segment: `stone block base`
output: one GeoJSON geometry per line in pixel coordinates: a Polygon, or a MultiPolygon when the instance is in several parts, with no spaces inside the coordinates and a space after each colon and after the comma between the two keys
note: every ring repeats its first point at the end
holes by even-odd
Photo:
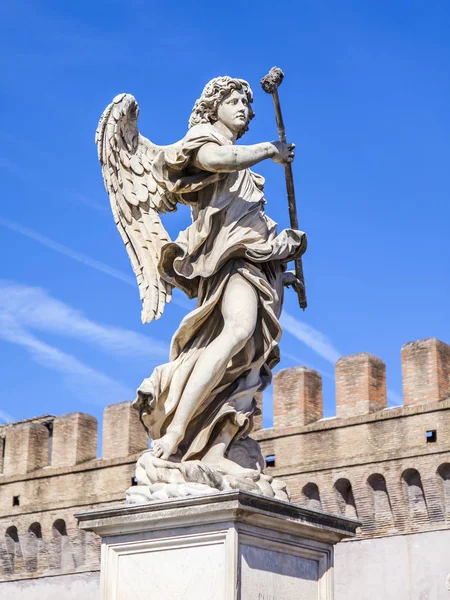
{"type": "Polygon", "coordinates": [[[79,525],[82,529],[94,531],[102,537],[101,600],[134,600],[138,599],[180,600],[332,600],[333,545],[344,537],[353,536],[358,523],[347,519],[303,508],[289,503],[239,491],[140,506],[124,506],[78,514],[79,525]]]}

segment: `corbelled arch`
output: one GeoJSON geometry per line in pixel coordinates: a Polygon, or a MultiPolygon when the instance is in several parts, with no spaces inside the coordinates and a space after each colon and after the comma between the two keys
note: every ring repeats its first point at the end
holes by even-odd
{"type": "Polygon", "coordinates": [[[310,508],[321,510],[322,506],[319,488],[315,482],[308,482],[302,489],[302,493],[304,505],[310,508]]]}
{"type": "Polygon", "coordinates": [[[338,508],[341,515],[351,518],[357,518],[357,511],[352,486],[349,480],[345,478],[340,478],[335,482],[334,487],[336,492],[338,508]]]}

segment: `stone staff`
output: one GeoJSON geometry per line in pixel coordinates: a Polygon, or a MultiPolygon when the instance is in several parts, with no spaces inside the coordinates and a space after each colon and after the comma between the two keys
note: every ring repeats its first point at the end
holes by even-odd
{"type": "MultiPolygon", "coordinates": [[[[277,126],[280,141],[286,144],[286,135],[278,93],[278,88],[282,82],[284,75],[283,71],[277,67],[273,67],[266,76],[262,78],[261,83],[262,89],[267,93],[271,94],[273,99],[277,126]]],[[[296,205],[292,167],[290,163],[286,163],[284,167],[285,171],[286,184],[290,221],[292,229],[298,230],[298,219],[296,205]]],[[[307,306],[306,291],[301,256],[295,260],[295,273],[298,283],[295,287],[298,296],[300,307],[304,310],[307,306]]]]}

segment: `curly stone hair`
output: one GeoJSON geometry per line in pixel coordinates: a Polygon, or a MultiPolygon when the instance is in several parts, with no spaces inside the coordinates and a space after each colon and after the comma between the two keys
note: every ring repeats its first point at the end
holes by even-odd
{"type": "Polygon", "coordinates": [[[248,130],[249,122],[254,118],[255,114],[251,106],[253,99],[253,93],[247,81],[241,79],[237,79],[226,76],[215,78],[208,82],[203,90],[201,97],[195,103],[189,121],[188,128],[201,123],[212,123],[217,120],[217,109],[220,103],[234,90],[244,90],[248,101],[249,113],[247,124],[239,133],[238,139],[248,130]]]}

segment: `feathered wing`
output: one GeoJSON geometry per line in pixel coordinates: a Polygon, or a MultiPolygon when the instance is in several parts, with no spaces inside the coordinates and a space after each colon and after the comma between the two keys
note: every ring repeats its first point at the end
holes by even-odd
{"type": "Polygon", "coordinates": [[[162,315],[166,303],[171,300],[172,287],[158,273],[158,264],[161,248],[170,238],[161,221],[159,213],[176,210],[176,201],[174,196],[165,191],[158,185],[151,172],[152,162],[162,149],[139,134],[137,123],[139,109],[135,98],[128,94],[119,94],[105,110],[99,122],[96,134],[96,140],[105,186],[110,198],[113,215],[120,234],[126,247],[135,274],[137,278],[142,304],[142,323],[148,323],[162,315]]]}

